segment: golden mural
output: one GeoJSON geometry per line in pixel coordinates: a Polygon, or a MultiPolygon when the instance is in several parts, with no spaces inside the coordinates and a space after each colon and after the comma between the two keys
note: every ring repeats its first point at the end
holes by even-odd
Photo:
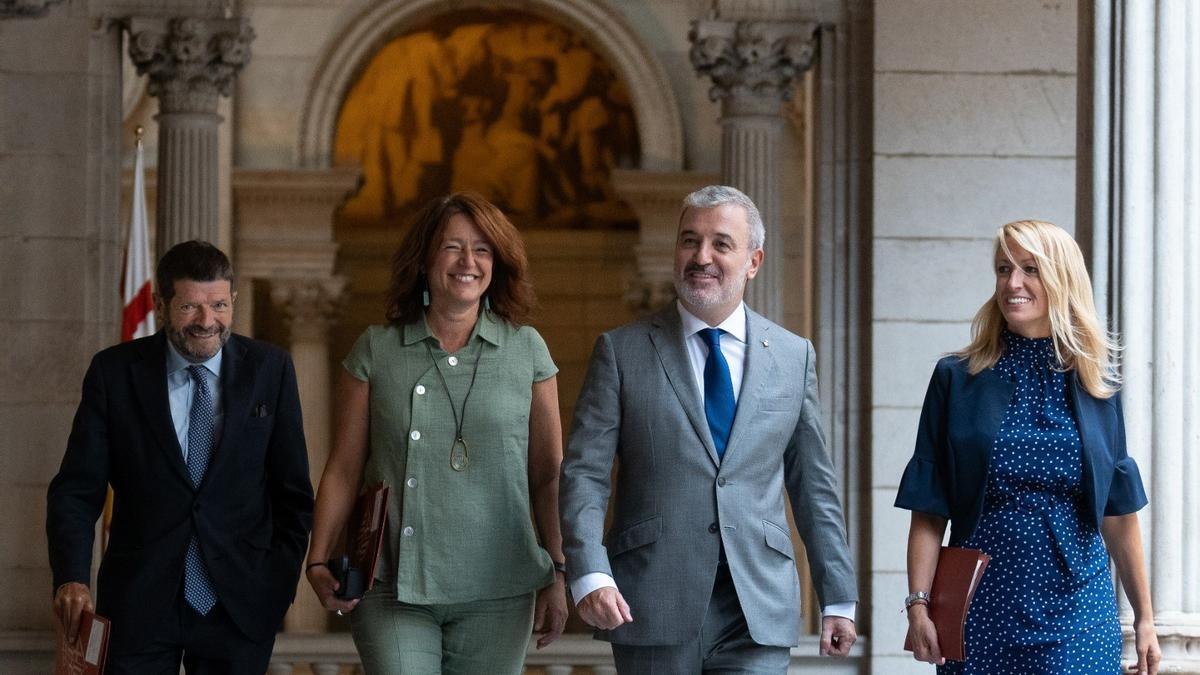
{"type": "Polygon", "coordinates": [[[341,225],[391,225],[402,221],[412,209],[438,194],[467,189],[479,191],[503,209],[519,227],[635,228],[634,214],[617,197],[610,182],[611,169],[637,167],[639,148],[634,117],[627,89],[607,63],[576,34],[555,23],[521,12],[472,10],[443,15],[420,29],[398,36],[384,45],[365,67],[344,101],[336,130],[335,159],[340,164],[359,164],[364,175],[360,190],[344,204],[339,215],[341,225]]]}

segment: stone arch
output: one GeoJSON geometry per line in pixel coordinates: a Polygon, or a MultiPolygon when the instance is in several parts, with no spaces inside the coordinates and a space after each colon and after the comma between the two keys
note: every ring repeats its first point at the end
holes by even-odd
{"type": "Polygon", "coordinates": [[[525,11],[562,24],[586,36],[592,45],[610,64],[629,89],[641,145],[641,170],[676,171],[683,168],[683,138],[680,111],[664,67],[617,12],[593,0],[388,0],[370,0],[347,21],[326,48],[307,96],[301,120],[298,154],[301,166],[308,168],[324,168],[332,165],[334,135],[340,106],[360,69],[386,41],[405,29],[436,15],[477,6],[525,11]]]}

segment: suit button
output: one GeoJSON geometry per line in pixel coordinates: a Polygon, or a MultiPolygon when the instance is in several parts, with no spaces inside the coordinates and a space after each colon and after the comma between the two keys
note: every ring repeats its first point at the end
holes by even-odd
{"type": "Polygon", "coordinates": [[[726,484],[726,479],[720,476],[717,480],[717,485],[720,487],[724,487],[726,484]]]}
{"type": "Polygon", "coordinates": [[[719,529],[718,525],[715,523],[711,523],[708,528],[709,533],[717,533],[719,529]]]}

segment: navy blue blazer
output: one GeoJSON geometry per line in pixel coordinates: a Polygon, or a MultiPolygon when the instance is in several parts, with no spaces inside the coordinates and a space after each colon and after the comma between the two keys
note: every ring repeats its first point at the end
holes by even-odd
{"type": "Polygon", "coordinates": [[[221,369],[224,429],[199,487],[193,488],[173,426],[167,390],[165,332],[111,347],[95,355],[84,379],[81,398],[60,470],[48,489],[47,534],[54,588],[69,581],[89,584],[95,526],[110,484],[114,493],[111,537],[98,571],[95,609],[113,622],[113,649],[120,651],[145,644],[154,637],[179,593],[189,541],[196,535],[220,602],[234,623],[251,639],[264,640],[275,634],[295,594],[311,522],[313,499],[296,377],[290,355],[274,346],[234,334],[225,345],[221,369]]]}
{"type": "MultiPolygon", "coordinates": [[[[991,368],[970,376],[966,360],[955,355],[942,358],[935,367],[922,409],[914,454],[903,474],[894,506],[950,519],[952,546],[960,543],[974,532],[982,513],[992,449],[1006,411],[1017,387],[991,368]]],[[[1104,516],[1123,515],[1137,511],[1148,503],[1136,462],[1127,455],[1123,415],[1119,392],[1108,400],[1092,397],[1079,381],[1076,372],[1067,375],[1067,394],[1082,442],[1082,480],[1084,516],[1099,529],[1104,516]]]]}

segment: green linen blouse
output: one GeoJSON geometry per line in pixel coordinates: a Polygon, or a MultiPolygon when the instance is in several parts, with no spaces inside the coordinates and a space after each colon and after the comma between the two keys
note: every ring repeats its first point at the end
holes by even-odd
{"type": "Polygon", "coordinates": [[[541,336],[530,326],[517,327],[484,310],[465,346],[453,355],[443,351],[423,318],[405,325],[371,326],[359,337],[343,365],[351,375],[370,384],[369,453],[364,472],[365,484],[384,482],[391,487],[385,543],[375,575],[380,582],[394,584],[397,599],[411,604],[441,604],[510,597],[536,590],[554,582],[550,554],[539,545],[533,523],[528,485],[529,423],[533,384],[552,377],[558,371],[541,336]],[[461,417],[469,462],[461,471],[451,467],[451,449],[455,436],[455,410],[461,417]]]}

